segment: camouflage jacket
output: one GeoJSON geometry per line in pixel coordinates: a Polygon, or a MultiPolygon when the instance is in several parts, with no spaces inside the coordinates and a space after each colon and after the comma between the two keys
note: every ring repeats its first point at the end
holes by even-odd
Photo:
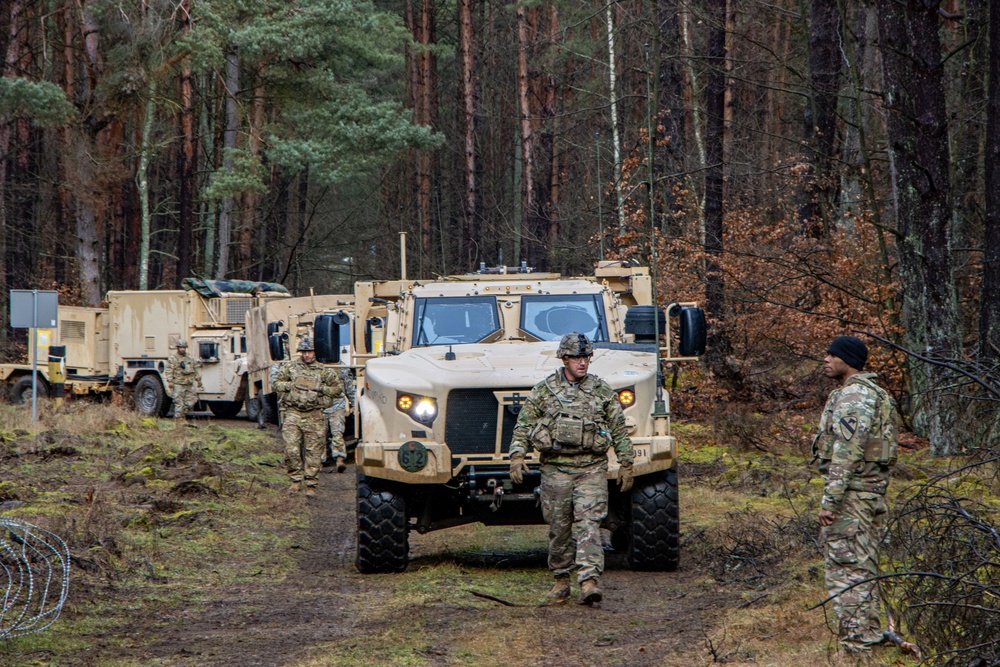
{"type": "Polygon", "coordinates": [[[337,369],[344,388],[344,392],[342,396],[334,399],[331,406],[323,412],[329,413],[340,411],[347,411],[349,406],[353,406],[355,401],[356,383],[350,368],[346,367],[340,367],[337,369]]]}
{"type": "Polygon", "coordinates": [[[877,376],[872,373],[856,373],[841,387],[831,392],[820,420],[819,432],[814,443],[814,453],[820,463],[820,470],[826,481],[824,495],[821,504],[823,509],[836,512],[848,490],[884,495],[888,483],[889,467],[895,464],[898,448],[897,440],[898,416],[895,403],[887,391],[875,383],[877,376]]]}
{"type": "Polygon", "coordinates": [[[273,387],[278,394],[281,405],[286,408],[303,411],[320,410],[327,408],[331,405],[332,399],[343,396],[344,390],[343,384],[336,370],[316,363],[306,364],[300,359],[280,365],[274,379],[273,387]]]}
{"type": "Polygon", "coordinates": [[[540,462],[554,464],[564,468],[584,468],[607,461],[607,450],[613,446],[619,463],[628,465],[634,461],[634,450],[626,429],[624,416],[616,395],[608,384],[590,373],[578,383],[569,382],[561,368],[533,388],[521,409],[510,446],[510,455],[525,454],[530,447],[540,451],[540,462]]]}
{"type": "Polygon", "coordinates": [[[164,377],[169,385],[178,385],[182,386],[189,385],[201,382],[201,361],[198,359],[188,354],[183,357],[176,353],[168,357],[165,364],[164,373],[164,377]]]}

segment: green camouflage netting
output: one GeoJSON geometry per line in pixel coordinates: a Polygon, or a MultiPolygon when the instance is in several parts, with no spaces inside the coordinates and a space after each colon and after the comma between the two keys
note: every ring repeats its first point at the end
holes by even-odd
{"type": "Polygon", "coordinates": [[[224,293],[240,293],[254,295],[270,292],[289,294],[288,290],[280,284],[269,282],[259,282],[240,280],[212,280],[196,277],[190,277],[182,280],[182,288],[186,290],[193,290],[207,298],[220,297],[224,293]]]}

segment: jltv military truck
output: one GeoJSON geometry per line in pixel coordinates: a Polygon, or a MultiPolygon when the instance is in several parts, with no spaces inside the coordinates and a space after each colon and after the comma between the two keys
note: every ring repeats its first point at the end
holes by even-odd
{"type": "MultiPolygon", "coordinates": [[[[380,345],[380,353],[367,361],[358,403],[362,433],[355,452],[358,472],[356,568],[362,573],[397,572],[408,567],[409,531],[425,532],[472,522],[497,525],[542,523],[537,452],[528,455],[529,471],[521,485],[509,479],[509,446],[519,410],[534,385],[562,365],[554,353],[564,333],[580,331],[596,342],[590,371],[604,379],[617,392],[636,451],[634,490],[624,495],[612,484],[606,526],[634,569],[670,571],[679,565],[677,442],[670,432],[669,400],[663,389],[657,362],[691,360],[703,353],[705,341],[704,313],[693,304],[672,304],[667,310],[675,326],[667,327],[667,313],[653,306],[649,269],[604,261],[590,277],[571,277],[504,268],[438,280],[357,284],[357,327],[370,351],[380,345]],[[672,355],[676,338],[679,356],[672,355]],[[365,310],[367,303],[381,312],[365,310]]],[[[617,476],[617,462],[609,456],[609,478],[617,476]]]]}
{"type": "MultiPolygon", "coordinates": [[[[322,364],[333,362],[349,366],[354,365],[354,348],[352,344],[352,333],[355,295],[312,295],[271,301],[246,312],[248,400],[248,416],[260,423],[278,423],[277,396],[270,384],[270,372],[273,364],[291,358],[301,337],[313,334],[318,324],[327,333],[319,335],[322,345],[317,351],[317,361],[322,364]],[[330,348],[331,329],[336,329],[336,358],[332,360],[333,352],[330,348]]],[[[358,431],[353,418],[347,424],[348,438],[358,431]]]]}

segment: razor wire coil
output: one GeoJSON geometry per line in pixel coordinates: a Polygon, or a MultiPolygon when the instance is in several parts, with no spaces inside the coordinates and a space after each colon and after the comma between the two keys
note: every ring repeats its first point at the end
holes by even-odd
{"type": "Polygon", "coordinates": [[[21,520],[0,516],[0,591],[4,591],[0,599],[0,640],[33,634],[46,629],[56,621],[68,596],[70,573],[70,554],[66,543],[57,535],[21,520]]]}

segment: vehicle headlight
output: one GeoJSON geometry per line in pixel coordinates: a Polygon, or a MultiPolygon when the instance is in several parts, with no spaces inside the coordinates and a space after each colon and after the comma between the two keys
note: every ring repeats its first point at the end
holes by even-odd
{"type": "Polygon", "coordinates": [[[402,392],[397,392],[397,400],[396,404],[398,410],[405,413],[416,421],[425,425],[430,426],[436,418],[438,411],[435,398],[402,392]]]}
{"type": "Polygon", "coordinates": [[[618,399],[623,409],[630,407],[636,402],[636,398],[634,386],[620,389],[617,392],[618,399]]]}

